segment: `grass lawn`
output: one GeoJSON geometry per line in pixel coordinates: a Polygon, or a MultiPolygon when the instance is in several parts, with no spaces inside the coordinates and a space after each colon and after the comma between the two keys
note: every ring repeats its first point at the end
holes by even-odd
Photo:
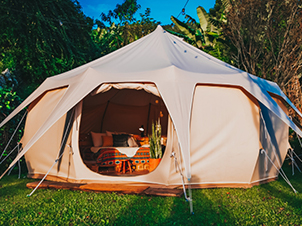
{"type": "Polygon", "coordinates": [[[285,161],[285,171],[296,190],[301,193],[295,194],[282,178],[277,181],[247,189],[236,189],[226,188],[193,190],[194,215],[190,215],[189,205],[183,198],[165,197],[156,197],[136,195],[123,195],[115,193],[99,193],[63,190],[39,189],[30,197],[26,196],[32,191],[26,187],[26,183],[34,181],[33,179],[17,179],[17,175],[5,176],[0,182],[0,225],[302,225],[302,174],[296,171],[296,175],[291,176],[291,169],[285,161]]]}

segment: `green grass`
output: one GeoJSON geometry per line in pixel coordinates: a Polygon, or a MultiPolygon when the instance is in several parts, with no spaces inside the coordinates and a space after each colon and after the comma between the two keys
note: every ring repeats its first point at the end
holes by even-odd
{"type": "Polygon", "coordinates": [[[297,171],[295,176],[291,176],[290,166],[285,167],[287,175],[295,188],[301,193],[295,194],[282,178],[277,181],[247,189],[233,189],[229,188],[213,189],[203,189],[193,190],[194,215],[190,215],[189,204],[183,198],[165,197],[156,197],[141,195],[125,195],[114,193],[99,193],[63,190],[39,189],[30,197],[26,196],[32,191],[26,187],[26,183],[34,181],[33,179],[17,179],[16,175],[4,177],[0,182],[0,225],[302,225],[302,175],[297,171]]]}

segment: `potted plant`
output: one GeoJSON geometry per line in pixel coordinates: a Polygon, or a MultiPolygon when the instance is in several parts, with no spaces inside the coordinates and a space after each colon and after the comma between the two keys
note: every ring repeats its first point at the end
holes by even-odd
{"type": "Polygon", "coordinates": [[[161,135],[161,130],[160,120],[159,118],[155,125],[153,122],[152,124],[152,133],[151,137],[149,134],[150,153],[150,161],[149,159],[150,166],[149,170],[150,172],[154,170],[157,166],[159,163],[162,157],[161,135]]]}

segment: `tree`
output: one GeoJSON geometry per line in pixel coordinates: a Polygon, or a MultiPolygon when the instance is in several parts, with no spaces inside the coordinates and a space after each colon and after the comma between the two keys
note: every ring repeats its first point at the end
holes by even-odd
{"type": "Polygon", "coordinates": [[[294,104],[301,110],[302,101],[301,86],[299,79],[301,77],[302,61],[302,40],[301,36],[302,22],[302,2],[299,0],[245,0],[239,1],[233,0],[229,0],[226,12],[227,23],[225,25],[223,30],[225,35],[230,39],[235,48],[232,56],[238,67],[250,73],[276,82],[289,97],[294,104]]]}
{"type": "Polygon", "coordinates": [[[27,94],[29,93],[46,78],[73,68],[96,58],[100,56],[96,46],[90,35],[93,24],[93,20],[82,13],[80,5],[77,1],[67,0],[49,0],[45,1],[35,0],[2,0],[0,4],[0,45],[1,51],[0,62],[11,70],[16,74],[19,81],[19,85],[25,88],[31,87],[27,94]]]}
{"type": "Polygon", "coordinates": [[[97,21],[98,27],[97,29],[93,31],[93,37],[95,41],[100,47],[102,54],[107,54],[120,48],[148,34],[154,30],[158,24],[153,18],[150,18],[150,12],[151,12],[149,8],[146,9],[144,14],[140,14],[141,19],[137,20],[134,15],[141,6],[137,2],[136,0],[125,0],[121,5],[117,4],[114,10],[110,10],[107,14],[103,13],[101,15],[102,21],[97,21]],[[105,26],[106,22],[110,24],[109,28],[105,26]]]}

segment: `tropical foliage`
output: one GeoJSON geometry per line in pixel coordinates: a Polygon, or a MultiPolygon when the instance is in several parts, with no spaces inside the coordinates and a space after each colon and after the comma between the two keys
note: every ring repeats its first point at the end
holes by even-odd
{"type": "Polygon", "coordinates": [[[221,1],[217,0],[214,8],[211,14],[207,13],[203,7],[197,7],[197,14],[199,19],[198,23],[192,16],[188,15],[184,16],[187,20],[185,23],[172,16],[171,19],[174,24],[174,28],[167,30],[171,33],[177,35],[181,37],[186,41],[191,44],[226,62],[229,62],[228,51],[228,45],[226,45],[227,39],[223,34],[222,28],[222,24],[226,22],[224,14],[220,9],[221,1]]]}
{"type": "MultiPolygon", "coordinates": [[[[0,164],[0,173],[4,171],[8,167],[12,160],[16,155],[16,150],[13,155],[7,156],[17,145],[21,137],[22,132],[23,124],[15,131],[15,129],[19,122],[22,115],[15,117],[8,123],[4,126],[0,128],[0,163],[3,162],[3,164],[0,164]],[[13,133],[16,135],[12,137],[13,133]],[[5,157],[7,159],[4,161],[5,157]]],[[[20,104],[21,100],[17,93],[10,88],[6,87],[0,87],[0,123],[20,104]]]]}
{"type": "Polygon", "coordinates": [[[153,134],[149,135],[150,153],[150,158],[162,158],[162,154],[161,137],[161,129],[160,120],[159,120],[155,123],[157,124],[152,123],[152,133],[153,134]]]}
{"type": "Polygon", "coordinates": [[[120,48],[148,34],[154,30],[158,24],[153,18],[150,18],[150,12],[151,12],[149,8],[146,9],[144,14],[140,14],[140,20],[135,19],[135,15],[137,11],[141,7],[136,0],[125,0],[122,5],[117,4],[115,9],[112,11],[110,10],[107,14],[103,13],[101,15],[102,21],[97,21],[98,28],[95,30],[93,30],[93,38],[95,42],[99,45],[102,54],[107,54],[120,48]],[[110,25],[107,28],[105,25],[106,23],[110,25]]]}

